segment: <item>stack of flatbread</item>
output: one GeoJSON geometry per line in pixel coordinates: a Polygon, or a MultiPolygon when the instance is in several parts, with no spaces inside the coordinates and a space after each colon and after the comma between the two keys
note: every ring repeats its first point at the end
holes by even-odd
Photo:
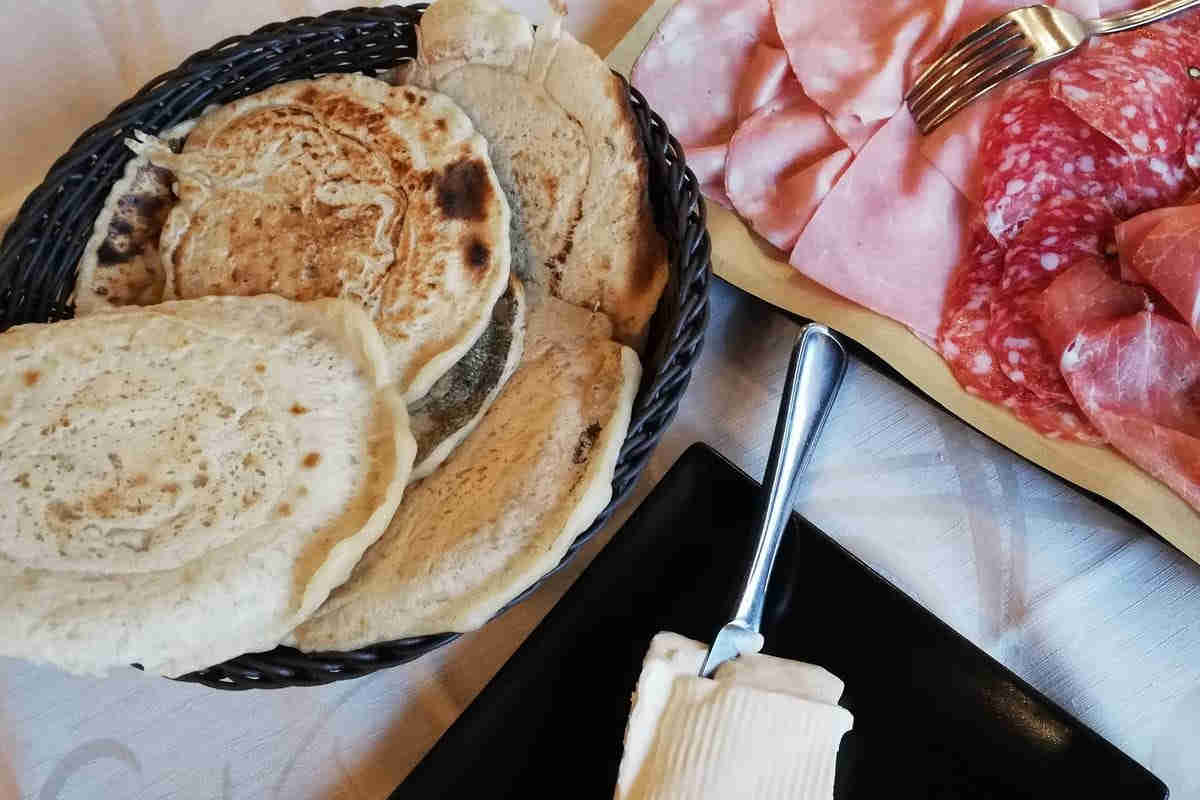
{"type": "Polygon", "coordinates": [[[606,506],[641,372],[637,352],[667,278],[666,252],[648,210],[646,163],[621,83],[593,52],[562,31],[561,16],[536,31],[524,17],[480,0],[442,0],[426,11],[420,27],[421,60],[387,76],[337,75],[282,84],[229,103],[155,136],[139,134],[128,142],[135,155],[109,195],[78,267],[75,321],[14,328],[0,339],[0,651],[94,674],[132,661],[173,676],[283,642],[308,650],[343,650],[408,636],[476,628],[548,571],[606,506]]]}

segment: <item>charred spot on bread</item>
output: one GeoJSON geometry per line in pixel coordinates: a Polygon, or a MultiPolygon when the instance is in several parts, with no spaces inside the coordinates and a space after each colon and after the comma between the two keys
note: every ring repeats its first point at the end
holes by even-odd
{"type": "Polygon", "coordinates": [[[473,268],[478,269],[482,269],[487,266],[490,256],[490,250],[486,244],[477,237],[472,237],[465,246],[465,259],[467,264],[473,268]]]}
{"type": "Polygon", "coordinates": [[[598,423],[592,422],[581,434],[573,454],[573,462],[576,464],[582,464],[586,462],[592,448],[602,430],[602,426],[598,423]]]}
{"type": "Polygon", "coordinates": [[[488,171],[481,158],[465,158],[450,165],[438,181],[436,202],[447,218],[477,221],[483,220],[492,197],[492,188],[489,180],[488,171]]]}

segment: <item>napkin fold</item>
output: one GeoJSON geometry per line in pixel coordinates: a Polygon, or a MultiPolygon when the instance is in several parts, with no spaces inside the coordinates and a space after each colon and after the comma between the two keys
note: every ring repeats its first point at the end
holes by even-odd
{"type": "Polygon", "coordinates": [[[832,796],[837,752],[841,737],[852,727],[852,714],[836,705],[845,685],[824,668],[761,654],[749,654],[722,665],[711,679],[697,677],[708,646],[672,633],[660,633],[652,640],[635,693],[615,795],[616,800],[648,800],[726,798],[765,800],[826,800],[832,796]]]}

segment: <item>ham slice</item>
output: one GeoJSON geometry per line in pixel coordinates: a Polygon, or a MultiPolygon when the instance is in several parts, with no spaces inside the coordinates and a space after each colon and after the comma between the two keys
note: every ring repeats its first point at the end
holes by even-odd
{"type": "Polygon", "coordinates": [[[899,109],[911,66],[926,59],[933,49],[939,46],[958,16],[963,0],[893,0],[885,4],[874,0],[844,0],[836,5],[792,0],[771,0],[778,31],[796,74],[808,95],[835,117],[853,115],[863,124],[889,118],[899,109]]]}
{"type": "Polygon", "coordinates": [[[672,132],[685,147],[727,143],[737,124],[737,93],[759,43],[780,45],[768,0],[679,0],[663,20],[631,70],[631,81],[663,117],[672,132]]]}
{"type": "Polygon", "coordinates": [[[790,263],[803,273],[838,294],[908,326],[925,341],[934,341],[939,326],[944,294],[953,272],[963,255],[967,201],[938,171],[931,169],[919,152],[920,135],[908,114],[895,114],[869,141],[822,202],[791,253],[790,263]]]}
{"type": "Polygon", "coordinates": [[[727,208],[732,208],[732,204],[725,193],[724,184],[725,179],[724,175],[729,145],[725,143],[721,144],[686,149],[684,154],[687,165],[694,173],[704,195],[710,199],[727,208]]]}
{"type": "Polygon", "coordinates": [[[1191,505],[1200,509],[1200,407],[1195,400],[1200,394],[1200,341],[1187,326],[1146,311],[1120,319],[1093,324],[1080,333],[1065,351],[1061,363],[1064,376],[1085,414],[1119,451],[1151,475],[1166,484],[1191,505]]]}
{"type": "Polygon", "coordinates": [[[1146,232],[1146,223],[1138,219],[1137,225],[1124,231],[1125,247],[1121,254],[1122,262],[1129,264],[1130,271],[1139,275],[1169,303],[1193,329],[1200,328],[1200,206],[1193,205],[1154,211],[1153,226],[1146,232]]]}
{"type": "Polygon", "coordinates": [[[760,42],[756,46],[752,57],[746,68],[738,88],[736,104],[737,120],[739,124],[748,118],[758,109],[777,99],[785,92],[802,91],[791,70],[786,53],[783,49],[760,42]]]}
{"type": "Polygon", "coordinates": [[[739,126],[730,143],[725,176],[725,190],[733,206],[759,234],[781,250],[790,250],[814,211],[849,161],[851,154],[841,146],[842,142],[826,123],[821,109],[803,95],[789,97],[785,90],[784,96],[766,104],[739,126]]]}

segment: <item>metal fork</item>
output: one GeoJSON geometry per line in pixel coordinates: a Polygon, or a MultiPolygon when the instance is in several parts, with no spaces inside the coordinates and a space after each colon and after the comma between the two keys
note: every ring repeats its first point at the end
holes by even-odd
{"type": "Polygon", "coordinates": [[[1152,23],[1200,5],[1200,0],[1163,0],[1140,9],[1102,19],[1084,20],[1067,12],[1043,4],[1016,9],[992,20],[970,33],[924,70],[904,99],[922,134],[928,134],[964,107],[1004,81],[1035,67],[1060,58],[1078,49],[1091,37],[1124,31],[1152,23]]]}
{"type": "Polygon", "coordinates": [[[771,570],[796,498],[798,479],[807,465],[846,371],[847,356],[840,342],[824,325],[807,324],[799,334],[794,344],[782,393],[777,422],[764,477],[765,506],[763,510],[756,547],[733,619],[718,631],[699,673],[703,677],[711,677],[719,665],[744,653],[757,653],[764,644],[760,629],[771,570]]]}

